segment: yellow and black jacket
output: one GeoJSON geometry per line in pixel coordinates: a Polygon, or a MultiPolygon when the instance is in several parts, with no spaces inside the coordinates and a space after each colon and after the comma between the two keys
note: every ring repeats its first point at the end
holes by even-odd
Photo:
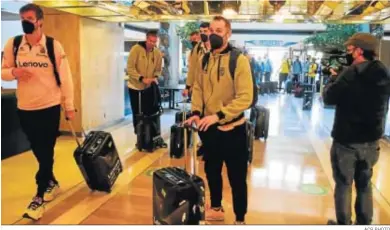
{"type": "Polygon", "coordinates": [[[210,54],[207,66],[202,70],[202,61],[200,61],[198,68],[203,72],[195,77],[192,98],[192,111],[194,115],[205,116],[216,114],[220,119],[218,123],[221,125],[226,125],[235,122],[244,118],[244,111],[250,107],[253,101],[253,82],[251,74],[250,64],[248,58],[242,54],[238,55],[237,64],[234,74],[234,80],[230,73],[229,66],[230,52],[233,48],[229,45],[224,51],[219,54],[210,54]]]}
{"type": "Polygon", "coordinates": [[[146,85],[142,81],[143,78],[157,78],[161,75],[162,67],[162,56],[160,51],[156,47],[150,52],[146,52],[146,42],[139,42],[138,44],[134,45],[131,49],[129,54],[127,66],[127,70],[129,78],[128,83],[128,87],[137,90],[141,90],[145,89],[146,85]]]}
{"type": "Polygon", "coordinates": [[[188,66],[188,70],[186,82],[186,89],[188,89],[192,88],[194,84],[194,80],[195,76],[197,76],[201,73],[201,69],[197,68],[199,67],[199,63],[202,59],[203,55],[206,53],[206,49],[203,42],[198,42],[192,50],[189,57],[188,66]]]}

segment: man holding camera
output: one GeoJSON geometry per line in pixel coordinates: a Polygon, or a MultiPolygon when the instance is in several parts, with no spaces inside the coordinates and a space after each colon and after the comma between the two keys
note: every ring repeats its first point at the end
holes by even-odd
{"type": "Polygon", "coordinates": [[[346,42],[348,67],[343,71],[325,87],[323,94],[324,104],[336,105],[336,113],[332,132],[333,142],[331,150],[331,159],[335,189],[334,193],[337,222],[330,220],[327,224],[336,224],[347,225],[352,224],[351,217],[352,185],[354,181],[357,193],[355,206],[356,218],[356,224],[366,225],[371,224],[373,213],[373,201],[371,183],[373,168],[379,157],[379,139],[383,136],[390,92],[390,74],[384,64],[375,59],[378,40],[370,34],[364,33],[357,33],[346,42]]]}

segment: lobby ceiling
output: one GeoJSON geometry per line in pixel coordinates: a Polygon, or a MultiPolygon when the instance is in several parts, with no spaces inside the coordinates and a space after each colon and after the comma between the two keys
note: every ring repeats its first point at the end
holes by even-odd
{"type": "Polygon", "coordinates": [[[75,1],[64,0],[50,1],[40,1],[33,1],[43,6],[78,15],[99,20],[113,22],[131,22],[152,21],[157,22],[166,21],[209,20],[216,15],[222,15],[236,22],[253,22],[302,23],[323,23],[327,22],[332,23],[390,23],[390,0],[375,1],[359,0],[318,0],[314,1],[306,0],[237,0],[217,1],[197,0],[199,1],[179,0],[168,1],[164,0],[156,0],[152,1],[142,0],[112,1],[91,0],[75,1]]]}

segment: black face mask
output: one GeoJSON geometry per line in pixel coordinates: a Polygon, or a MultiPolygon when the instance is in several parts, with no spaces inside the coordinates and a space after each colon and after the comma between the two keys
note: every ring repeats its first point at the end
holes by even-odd
{"type": "Polygon", "coordinates": [[[207,42],[208,40],[208,36],[206,34],[202,34],[200,35],[201,37],[202,42],[207,42]]]}
{"type": "Polygon", "coordinates": [[[194,41],[191,42],[193,48],[194,47],[196,47],[194,46],[198,43],[194,41]]]}
{"type": "Polygon", "coordinates": [[[216,34],[211,34],[209,38],[210,39],[210,43],[211,47],[213,50],[221,48],[223,44],[223,38],[220,36],[216,34]]]}
{"type": "Polygon", "coordinates": [[[351,55],[353,54],[347,54],[346,57],[347,65],[349,66],[353,64],[354,60],[353,56],[351,55]]]}
{"type": "Polygon", "coordinates": [[[23,20],[22,23],[23,30],[25,34],[32,34],[34,32],[35,28],[34,23],[31,22],[26,20],[23,20]]]}

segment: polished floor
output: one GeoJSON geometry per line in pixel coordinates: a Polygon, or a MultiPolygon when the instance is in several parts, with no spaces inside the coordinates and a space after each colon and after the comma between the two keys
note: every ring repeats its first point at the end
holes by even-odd
{"type": "MultiPolygon", "coordinates": [[[[249,205],[246,220],[248,224],[325,224],[328,218],[334,218],[333,188],[334,184],[331,175],[329,152],[331,141],[329,136],[333,121],[334,111],[329,109],[324,109],[317,98],[312,111],[301,111],[302,100],[289,95],[280,94],[260,97],[259,102],[271,110],[270,125],[270,136],[267,142],[260,140],[255,141],[254,161],[249,167],[248,179],[249,205]]],[[[152,224],[152,174],[154,170],[169,165],[183,165],[185,161],[169,158],[167,149],[162,149],[150,154],[132,151],[135,141],[131,122],[107,130],[113,134],[125,168],[110,194],[89,191],[82,178],[73,158],[73,151],[76,145],[70,137],[62,137],[56,146],[55,173],[61,183],[62,193],[57,199],[46,205],[46,213],[40,221],[34,222],[20,217],[35,191],[34,176],[37,166],[32,153],[26,153],[2,161],[2,224],[152,224]]],[[[390,146],[382,141],[380,159],[375,167],[373,180],[374,188],[374,224],[390,224],[390,184],[386,178],[389,174],[390,158],[390,146]]],[[[224,198],[223,203],[226,213],[224,222],[208,222],[208,224],[232,224],[234,220],[230,187],[224,170],[224,198]]],[[[169,127],[174,122],[173,110],[162,117],[162,128],[165,138],[169,138],[169,127]]],[[[199,175],[205,178],[203,162],[199,160],[199,175]]]]}

